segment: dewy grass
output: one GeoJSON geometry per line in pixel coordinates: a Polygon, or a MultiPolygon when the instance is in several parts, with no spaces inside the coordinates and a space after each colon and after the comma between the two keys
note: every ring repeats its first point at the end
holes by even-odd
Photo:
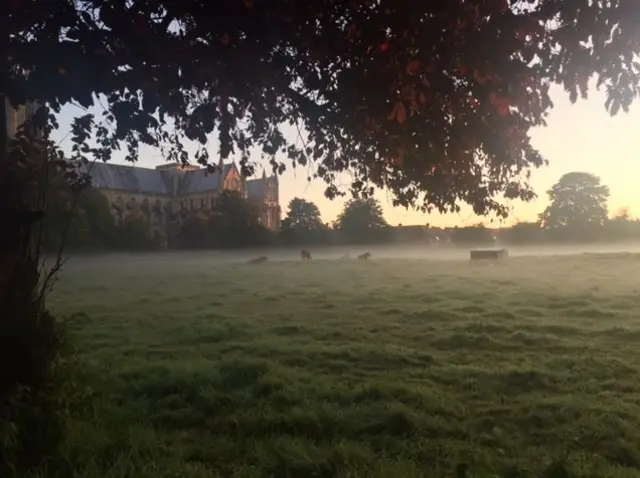
{"type": "Polygon", "coordinates": [[[640,256],[625,255],[513,258],[498,266],[477,266],[464,261],[291,261],[253,266],[209,261],[206,256],[154,255],[71,260],[50,303],[55,315],[87,314],[71,324],[81,358],[92,378],[89,405],[74,415],[67,453],[77,477],[386,477],[453,476],[467,465],[473,476],[538,476],[547,468],[547,476],[637,477],[640,472],[640,306],[640,256]],[[556,470],[571,470],[574,475],[563,475],[556,470]]]}

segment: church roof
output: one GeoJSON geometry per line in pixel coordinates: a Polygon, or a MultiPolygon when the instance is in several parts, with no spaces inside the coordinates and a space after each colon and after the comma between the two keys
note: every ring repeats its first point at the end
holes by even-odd
{"type": "MultiPolygon", "coordinates": [[[[177,195],[189,195],[218,190],[221,177],[219,169],[217,169],[212,174],[205,169],[200,169],[198,170],[185,172],[179,183],[177,195]]],[[[223,167],[222,178],[226,177],[229,172],[234,166],[233,164],[225,164],[223,167]]]]}
{"type": "Polygon", "coordinates": [[[92,179],[92,185],[97,188],[115,190],[120,190],[135,193],[168,196],[172,194],[169,178],[163,171],[126,165],[119,165],[107,163],[100,163],[96,162],[88,165],[88,171],[92,179]]]}
{"type": "MultiPolygon", "coordinates": [[[[159,196],[173,196],[172,179],[174,173],[169,169],[153,169],[120,164],[94,162],[87,166],[94,187],[101,189],[159,196]]],[[[175,195],[180,196],[192,195],[214,191],[218,189],[222,173],[217,169],[212,173],[204,169],[179,172],[179,180],[175,195]]],[[[246,189],[248,197],[257,198],[264,197],[264,180],[259,178],[246,181],[246,189]]],[[[223,165],[222,177],[226,177],[230,170],[235,167],[233,163],[223,165]]]]}

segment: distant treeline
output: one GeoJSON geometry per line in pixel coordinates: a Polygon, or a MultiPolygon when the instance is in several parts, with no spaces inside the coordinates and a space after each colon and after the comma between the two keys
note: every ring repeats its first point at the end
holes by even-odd
{"type": "Polygon", "coordinates": [[[523,222],[500,229],[486,227],[482,224],[444,229],[426,226],[390,226],[385,220],[379,203],[373,199],[348,201],[336,222],[330,225],[323,223],[317,205],[297,197],[288,204],[288,212],[279,231],[271,231],[260,225],[258,209],[238,195],[228,191],[223,192],[213,210],[168,217],[159,225],[147,210],[129,211],[118,221],[106,197],[97,190],[88,187],[79,194],[70,188],[57,183],[50,194],[44,225],[43,242],[47,250],[56,251],[64,241],[66,251],[152,250],[171,249],[221,249],[251,247],[295,247],[358,244],[408,244],[413,243],[436,246],[529,245],[567,243],[586,243],[640,240],[640,221],[630,218],[624,211],[615,217],[591,221],[580,220],[551,222],[542,218],[537,222],[523,222]]]}
{"type": "Polygon", "coordinates": [[[551,229],[544,228],[539,222],[521,222],[509,227],[491,228],[481,225],[446,228],[439,228],[424,226],[390,226],[379,229],[363,229],[359,235],[346,234],[342,231],[329,229],[320,231],[298,230],[281,230],[277,241],[284,245],[293,245],[369,244],[421,244],[437,246],[514,245],[528,245],[611,242],[620,242],[640,240],[640,220],[626,218],[613,218],[598,226],[580,227],[559,227],[551,229]]]}

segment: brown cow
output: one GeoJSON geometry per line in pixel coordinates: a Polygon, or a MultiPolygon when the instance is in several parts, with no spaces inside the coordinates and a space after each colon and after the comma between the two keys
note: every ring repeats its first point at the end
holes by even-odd
{"type": "Polygon", "coordinates": [[[251,259],[246,263],[248,264],[261,264],[267,261],[269,259],[265,256],[261,256],[256,258],[251,259]]]}
{"type": "Polygon", "coordinates": [[[367,252],[358,256],[357,257],[358,260],[367,260],[371,257],[371,253],[369,252],[367,252]]]}
{"type": "Polygon", "coordinates": [[[311,254],[308,250],[304,249],[302,249],[300,253],[302,261],[303,260],[311,260],[312,258],[311,254]]]}

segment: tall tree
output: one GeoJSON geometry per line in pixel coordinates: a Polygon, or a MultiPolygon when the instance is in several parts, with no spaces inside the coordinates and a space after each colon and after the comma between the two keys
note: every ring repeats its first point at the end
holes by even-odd
{"type": "Polygon", "coordinates": [[[353,199],[348,201],[345,205],[342,211],[338,217],[335,224],[336,229],[341,230],[361,230],[390,227],[384,218],[380,202],[374,198],[368,198],[366,199],[353,199]]]}
{"type": "Polygon", "coordinates": [[[334,228],[340,232],[346,241],[357,242],[379,242],[391,239],[391,231],[388,224],[384,218],[380,203],[374,198],[367,198],[365,199],[352,199],[347,202],[335,222],[334,228]]]}
{"type": "Polygon", "coordinates": [[[581,172],[573,172],[563,175],[559,180],[548,192],[550,203],[541,215],[541,224],[545,229],[553,231],[563,230],[565,235],[569,234],[575,239],[579,239],[581,234],[592,232],[604,225],[608,218],[607,202],[610,194],[608,186],[602,185],[599,177],[589,173],[581,172]]]}
{"type": "Polygon", "coordinates": [[[216,205],[212,213],[212,220],[218,227],[233,228],[239,229],[242,228],[250,228],[258,224],[259,212],[256,206],[243,198],[241,194],[236,191],[224,190],[220,194],[216,201],[216,205]]]}
{"type": "Polygon", "coordinates": [[[236,191],[225,190],[220,193],[210,219],[210,224],[214,232],[219,247],[236,247],[262,245],[268,240],[269,231],[259,223],[259,211],[257,206],[243,198],[241,194],[236,191]]]}
{"type": "Polygon", "coordinates": [[[288,206],[288,214],[282,222],[282,229],[313,230],[325,229],[325,225],[322,221],[319,208],[315,203],[296,197],[291,200],[288,206]]]}
{"type": "Polygon", "coordinates": [[[311,245],[326,244],[330,242],[332,236],[327,226],[322,221],[319,209],[315,203],[299,198],[294,198],[289,203],[287,216],[282,222],[282,228],[280,234],[280,238],[284,244],[304,246],[311,245]]]}

